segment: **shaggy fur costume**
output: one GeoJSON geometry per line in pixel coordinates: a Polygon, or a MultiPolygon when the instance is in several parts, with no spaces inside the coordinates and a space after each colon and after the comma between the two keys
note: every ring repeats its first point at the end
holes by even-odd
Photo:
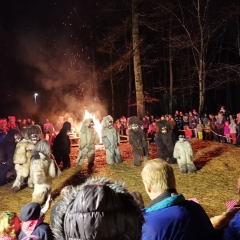
{"type": "Polygon", "coordinates": [[[173,153],[173,143],[172,132],[170,123],[166,120],[161,120],[161,121],[156,123],[157,129],[158,127],[158,131],[156,134],[155,138],[155,142],[158,148],[158,158],[160,158],[166,160],[169,158],[172,159],[173,153]]]}
{"type": "Polygon", "coordinates": [[[129,128],[130,126],[129,135],[129,142],[132,147],[133,154],[134,158],[134,165],[136,166],[140,166],[141,164],[141,157],[144,157],[144,160],[148,160],[148,143],[146,139],[146,135],[144,131],[142,129],[142,123],[140,119],[138,117],[134,116],[129,119],[129,128]]]}
{"type": "Polygon", "coordinates": [[[16,178],[14,184],[13,182],[12,191],[14,193],[18,192],[23,184],[25,179],[28,178],[28,185],[29,187],[33,188],[33,185],[30,178],[27,177],[29,177],[30,173],[30,161],[31,153],[34,148],[36,143],[39,139],[41,132],[41,131],[38,126],[33,125],[29,127],[24,129],[22,133],[23,137],[23,138],[16,146],[15,153],[14,151],[13,161],[15,165],[16,174],[16,178]]]}
{"type": "Polygon", "coordinates": [[[34,185],[34,190],[32,196],[32,202],[36,202],[40,204],[41,205],[43,205],[47,198],[49,193],[51,193],[52,179],[56,177],[57,175],[56,167],[54,161],[55,161],[53,156],[50,152],[50,146],[47,140],[44,139],[37,143],[37,144],[33,150],[32,153],[31,157],[30,176],[31,180],[34,185]]]}
{"type": "Polygon", "coordinates": [[[102,141],[104,146],[106,150],[106,162],[111,165],[114,164],[114,159],[116,162],[117,163],[121,163],[122,161],[122,159],[119,146],[120,141],[120,137],[118,132],[117,131],[113,126],[113,118],[109,115],[108,114],[102,121],[102,141]]]}
{"type": "Polygon", "coordinates": [[[196,168],[192,160],[193,155],[193,151],[190,143],[180,136],[179,137],[179,141],[177,141],[175,145],[173,154],[174,158],[176,158],[181,172],[184,173],[190,172],[195,173],[197,169],[196,168]]]}
{"type": "Polygon", "coordinates": [[[117,182],[111,183],[107,178],[93,179],[88,179],[83,185],[79,186],[75,189],[59,203],[59,208],[62,211],[57,211],[53,217],[54,221],[52,229],[54,239],[58,240],[73,239],[77,240],[96,239],[101,239],[110,240],[117,239],[128,240],[130,239],[141,240],[141,228],[144,220],[140,209],[129,192],[124,188],[123,184],[117,182]],[[105,191],[98,191],[100,187],[105,191]]]}
{"type": "Polygon", "coordinates": [[[80,143],[79,145],[80,151],[76,161],[78,163],[76,164],[80,166],[83,164],[85,156],[88,155],[88,164],[89,166],[94,164],[95,154],[95,145],[99,143],[99,137],[96,131],[92,125],[90,124],[93,123],[93,119],[91,118],[89,118],[84,120],[80,131],[80,143]]]}

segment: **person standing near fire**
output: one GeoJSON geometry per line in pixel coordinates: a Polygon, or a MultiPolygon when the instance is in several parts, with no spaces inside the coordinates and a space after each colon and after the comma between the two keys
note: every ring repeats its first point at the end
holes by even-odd
{"type": "Polygon", "coordinates": [[[104,118],[102,122],[102,141],[104,146],[106,150],[106,158],[107,164],[112,165],[113,165],[116,160],[116,163],[121,163],[122,161],[122,159],[119,146],[120,141],[120,137],[118,132],[117,131],[113,126],[113,118],[109,115],[105,117],[104,118]]]}
{"type": "Polygon", "coordinates": [[[94,127],[94,122],[92,118],[89,118],[84,120],[80,131],[80,143],[79,145],[80,151],[78,156],[76,162],[78,166],[82,166],[85,156],[88,155],[88,169],[90,169],[93,167],[95,158],[95,145],[98,144],[99,144],[100,140],[98,135],[94,127]]]}

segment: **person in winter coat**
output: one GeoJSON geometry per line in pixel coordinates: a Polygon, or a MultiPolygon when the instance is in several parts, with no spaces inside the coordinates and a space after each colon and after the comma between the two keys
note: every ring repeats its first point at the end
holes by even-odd
{"type": "Polygon", "coordinates": [[[50,194],[45,205],[41,210],[41,205],[35,202],[31,202],[23,206],[20,211],[20,218],[23,223],[22,224],[21,230],[18,236],[18,240],[22,240],[23,238],[27,237],[31,238],[31,236],[34,236],[42,240],[52,240],[53,238],[52,232],[50,227],[49,224],[45,223],[43,220],[45,214],[49,208],[50,207],[51,199],[50,194]]]}
{"type": "Polygon", "coordinates": [[[76,161],[77,165],[81,166],[83,164],[85,156],[88,155],[88,167],[90,168],[94,165],[95,155],[95,145],[99,143],[100,142],[99,137],[95,129],[94,128],[94,123],[92,118],[89,118],[84,120],[80,131],[80,141],[79,145],[80,151],[76,161]]]}
{"type": "Polygon", "coordinates": [[[232,139],[232,143],[235,144],[236,144],[237,140],[237,129],[238,129],[236,124],[234,120],[235,119],[232,119],[230,125],[229,124],[230,131],[230,135],[232,139]]]}
{"type": "Polygon", "coordinates": [[[140,119],[138,117],[134,116],[129,119],[129,128],[130,126],[129,135],[129,142],[132,147],[132,150],[134,158],[134,165],[136,166],[140,166],[141,164],[141,157],[145,158],[144,159],[144,160],[148,160],[148,143],[146,139],[146,135],[144,131],[143,129],[142,131],[142,123],[140,119]]]}
{"type": "Polygon", "coordinates": [[[5,138],[4,139],[3,143],[6,153],[7,157],[6,161],[7,169],[8,171],[12,172],[12,176],[15,180],[16,174],[16,172],[14,166],[13,160],[14,154],[16,147],[17,142],[15,140],[15,136],[19,134],[20,134],[18,130],[13,128],[14,129],[10,128],[7,133],[5,138]]]}
{"type": "Polygon", "coordinates": [[[32,202],[36,202],[40,204],[41,205],[43,205],[51,191],[52,183],[52,179],[56,177],[57,175],[57,168],[55,164],[55,160],[53,155],[51,153],[50,149],[50,145],[48,141],[44,139],[42,139],[42,140],[38,142],[32,152],[31,157],[30,174],[30,178],[34,186],[34,190],[32,194],[32,202]]]}
{"type": "Polygon", "coordinates": [[[156,123],[158,130],[155,137],[155,142],[158,148],[158,157],[165,160],[172,161],[173,161],[173,140],[171,127],[169,121],[165,120],[162,120],[156,123]]]}
{"type": "Polygon", "coordinates": [[[147,162],[143,168],[141,175],[146,192],[152,201],[147,207],[143,209],[145,221],[142,228],[142,240],[148,240],[152,239],[163,240],[174,240],[178,239],[191,240],[215,240],[216,232],[211,223],[209,218],[203,208],[196,202],[185,199],[183,195],[178,193],[176,189],[176,183],[173,168],[165,161],[161,159],[154,159],[147,162]]]}
{"type": "Polygon", "coordinates": [[[188,141],[185,141],[185,137],[183,135],[179,135],[179,141],[176,142],[174,149],[173,155],[177,160],[179,168],[182,173],[186,173],[190,172],[192,173],[196,173],[196,169],[197,170],[192,160],[193,155],[193,151],[191,145],[188,141]]]}
{"type": "Polygon", "coordinates": [[[224,133],[224,128],[226,119],[225,118],[222,113],[218,113],[218,116],[217,114],[215,125],[216,123],[216,128],[218,136],[219,143],[220,142],[225,142],[224,133]]]}
{"type": "Polygon", "coordinates": [[[70,168],[70,157],[69,157],[71,146],[70,140],[68,134],[70,132],[71,128],[71,124],[68,122],[64,122],[62,127],[59,133],[54,140],[52,149],[54,157],[55,157],[56,161],[56,162],[59,166],[61,162],[63,162],[63,166],[62,170],[64,170],[70,168]]]}
{"type": "Polygon", "coordinates": [[[19,142],[17,143],[13,159],[15,166],[16,174],[16,178],[14,182],[12,187],[12,191],[13,193],[17,193],[20,189],[23,184],[25,179],[28,179],[28,186],[33,189],[33,185],[30,177],[30,163],[31,153],[36,144],[39,139],[41,134],[41,130],[38,126],[34,125],[30,125],[32,126],[26,128],[22,131],[23,139],[19,142]]]}
{"type": "Polygon", "coordinates": [[[87,180],[83,185],[77,187],[75,191],[74,191],[64,198],[59,207],[62,209],[55,217],[56,224],[52,229],[54,239],[61,240],[65,239],[86,240],[92,239],[99,240],[111,240],[115,239],[128,240],[132,239],[137,240],[141,240],[141,229],[144,221],[141,210],[130,193],[118,182],[111,183],[107,178],[95,179],[91,178],[87,180]]]}
{"type": "Polygon", "coordinates": [[[224,131],[224,135],[226,139],[227,144],[228,143],[231,143],[230,132],[229,122],[227,121],[225,121],[224,131]]]}
{"type": "Polygon", "coordinates": [[[113,126],[113,118],[109,115],[105,117],[104,117],[102,121],[102,142],[106,150],[106,160],[107,164],[112,165],[116,160],[116,163],[121,163],[122,161],[122,159],[119,146],[120,142],[120,138],[119,134],[115,128],[113,126]]]}

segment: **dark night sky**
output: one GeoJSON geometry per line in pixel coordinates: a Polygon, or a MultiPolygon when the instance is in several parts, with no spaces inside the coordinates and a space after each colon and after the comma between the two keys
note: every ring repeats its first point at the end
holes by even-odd
{"type": "MultiPolygon", "coordinates": [[[[100,2],[92,0],[0,0],[0,79],[1,83],[0,98],[0,117],[7,117],[7,115],[15,115],[20,118],[36,115],[43,119],[47,118],[55,118],[60,115],[66,114],[75,117],[81,117],[83,111],[86,107],[100,111],[102,116],[109,113],[110,89],[105,90],[105,83],[99,84],[99,98],[94,102],[93,83],[93,64],[95,59],[97,70],[104,66],[104,60],[96,49],[103,37],[102,33],[107,27],[123,25],[122,16],[126,11],[118,11],[118,2],[114,2],[115,12],[102,11],[108,1],[104,0],[100,2]],[[39,94],[36,106],[33,99],[35,91],[39,94]],[[92,49],[94,49],[96,58],[93,59],[92,49]]],[[[169,72],[166,67],[167,63],[162,61],[168,51],[166,42],[161,41],[161,35],[153,36],[153,32],[147,28],[141,27],[140,34],[145,34],[144,41],[153,46],[148,49],[142,58],[144,66],[144,60],[159,58],[153,68],[143,68],[143,80],[147,83],[151,81],[154,87],[159,79],[164,79],[169,72]]],[[[209,111],[217,111],[218,106],[226,104],[226,87],[215,91],[210,89],[207,101],[215,103],[208,106],[209,111]]],[[[129,72],[125,71],[118,79],[125,79],[123,83],[119,84],[119,93],[115,102],[119,117],[126,113],[127,103],[126,98],[123,106],[119,96],[127,96],[125,91],[129,72]]],[[[231,51],[228,55],[228,61],[239,63],[239,56],[231,51]]],[[[159,110],[164,103],[162,99],[163,91],[157,95],[161,101],[154,106],[159,110]]],[[[185,57],[180,55],[177,59],[178,63],[174,62],[175,70],[185,57]]],[[[232,39],[233,30],[228,26],[227,38],[232,39]]],[[[193,107],[197,109],[198,94],[194,95],[193,107]]],[[[240,111],[233,97],[232,104],[236,111],[240,111]]],[[[118,47],[124,44],[124,37],[117,43],[118,47]]],[[[232,85],[232,93],[234,94],[239,89],[232,85]]],[[[222,50],[221,58],[226,58],[227,54],[222,50]]],[[[131,40],[131,31],[128,30],[128,40],[131,40]]],[[[219,41],[219,34],[216,33],[215,41],[219,41]]],[[[148,6],[143,6],[144,10],[149,11],[148,6]]],[[[122,48],[119,55],[124,54],[122,48]]],[[[180,108],[180,102],[175,107],[180,108]]],[[[147,110],[152,108],[150,103],[147,110]]],[[[175,72],[175,79],[179,78],[175,72]]],[[[213,42],[212,46],[218,45],[213,42]]],[[[197,78],[196,74],[192,77],[197,78]]],[[[110,57],[105,55],[106,59],[110,57]]]]}
{"type": "Polygon", "coordinates": [[[83,109],[86,104],[82,100],[79,104],[79,99],[86,101],[91,94],[89,91],[91,84],[91,47],[89,43],[89,31],[87,23],[85,19],[90,13],[88,4],[92,4],[92,1],[77,1],[78,6],[80,10],[77,16],[73,10],[76,6],[76,2],[64,0],[48,0],[8,1],[1,1],[0,10],[0,29],[2,37],[0,43],[3,47],[1,51],[3,56],[0,57],[1,81],[5,91],[0,93],[3,100],[0,106],[1,117],[5,117],[8,114],[16,114],[20,117],[26,117],[26,115],[39,115],[40,110],[42,115],[48,115],[50,111],[52,115],[59,115],[68,112],[78,117],[80,113],[76,113],[76,109],[83,109]],[[37,98],[37,108],[34,104],[34,94],[36,91],[39,95],[37,98]]]}

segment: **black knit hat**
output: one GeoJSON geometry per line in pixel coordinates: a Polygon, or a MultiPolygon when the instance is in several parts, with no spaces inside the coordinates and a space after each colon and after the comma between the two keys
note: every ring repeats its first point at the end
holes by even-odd
{"type": "Polygon", "coordinates": [[[29,203],[25,205],[21,208],[20,215],[20,219],[23,221],[35,220],[39,219],[40,215],[40,213],[41,209],[40,204],[39,204],[35,202],[30,202],[32,203],[29,203]]]}

